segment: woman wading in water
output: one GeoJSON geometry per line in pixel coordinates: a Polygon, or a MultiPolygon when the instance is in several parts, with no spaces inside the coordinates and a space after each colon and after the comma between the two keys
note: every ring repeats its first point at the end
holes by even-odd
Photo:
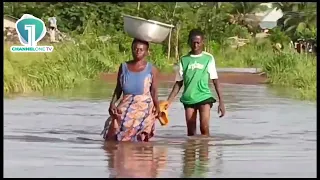
{"type": "Polygon", "coordinates": [[[134,39],[132,43],[132,50],[133,60],[121,64],[119,68],[116,87],[114,91],[113,97],[110,103],[109,112],[110,116],[106,123],[104,131],[102,132],[105,140],[118,141],[148,141],[154,134],[156,118],[159,112],[157,77],[158,70],[149,62],[147,62],[146,58],[148,54],[149,43],[141,40],[134,39]],[[123,97],[116,107],[116,103],[123,93],[123,97]],[[110,122],[109,128],[107,122],[110,122]]]}

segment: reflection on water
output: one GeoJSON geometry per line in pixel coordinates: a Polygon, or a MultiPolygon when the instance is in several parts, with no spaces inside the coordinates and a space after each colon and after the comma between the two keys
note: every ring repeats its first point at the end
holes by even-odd
{"type": "MultiPolygon", "coordinates": [[[[207,138],[197,136],[193,137],[187,137],[182,103],[177,101],[173,103],[169,113],[170,123],[166,128],[157,124],[156,136],[149,143],[104,143],[100,134],[108,114],[107,110],[109,103],[107,94],[113,91],[104,84],[99,90],[99,85],[89,88],[81,93],[76,91],[69,93],[70,97],[66,99],[59,95],[52,95],[48,98],[20,97],[4,100],[4,177],[52,177],[56,178],[67,177],[95,177],[99,178],[118,177],[205,177],[209,178],[234,177],[316,177],[316,132],[316,105],[275,96],[264,86],[223,85],[227,113],[225,118],[219,119],[216,110],[217,104],[213,107],[210,124],[211,137],[207,138]]],[[[166,98],[171,89],[167,84],[160,89],[160,99],[166,98]]]]}
{"type": "Polygon", "coordinates": [[[204,178],[206,174],[209,170],[208,163],[210,161],[209,154],[208,140],[199,140],[191,139],[186,142],[188,143],[183,144],[184,149],[183,156],[183,169],[181,177],[184,178],[195,177],[204,178]]]}
{"type": "Polygon", "coordinates": [[[157,146],[150,143],[129,143],[123,142],[125,143],[106,143],[103,147],[106,152],[106,156],[109,158],[108,163],[108,168],[110,172],[109,178],[123,178],[127,177],[134,178],[153,178],[157,177],[159,171],[166,166],[167,158],[167,146],[157,146]]]}
{"type": "MultiPolygon", "coordinates": [[[[159,176],[159,173],[164,172],[167,167],[168,161],[168,144],[157,144],[156,142],[142,143],[126,143],[128,142],[117,143],[107,142],[102,146],[106,153],[108,164],[107,166],[110,173],[109,178],[139,178],[155,178],[159,176]]],[[[212,169],[218,174],[221,170],[220,166],[222,165],[222,156],[221,147],[217,148],[221,151],[214,156],[210,158],[209,151],[209,139],[204,139],[200,138],[198,139],[188,139],[184,142],[180,144],[182,155],[182,167],[180,171],[181,173],[180,177],[184,178],[197,177],[206,177],[209,171],[211,171],[209,163],[210,161],[214,162],[216,169],[212,169]]]]}

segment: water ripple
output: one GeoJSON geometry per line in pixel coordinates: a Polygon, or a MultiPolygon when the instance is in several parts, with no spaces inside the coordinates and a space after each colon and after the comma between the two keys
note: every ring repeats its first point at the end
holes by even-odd
{"type": "MultiPolygon", "coordinates": [[[[169,112],[170,123],[166,128],[157,124],[156,136],[149,143],[105,143],[100,135],[104,122],[108,115],[107,110],[109,104],[105,99],[81,100],[68,100],[24,97],[4,100],[4,177],[45,177],[49,178],[74,177],[95,177],[99,178],[128,177],[160,177],[164,178],[177,177],[185,178],[190,177],[226,178],[231,177],[259,177],[316,177],[316,154],[317,146],[316,105],[311,103],[297,101],[275,96],[266,86],[222,84],[227,112],[223,119],[218,118],[217,109],[217,103],[212,107],[210,125],[211,137],[203,137],[199,136],[187,137],[183,108],[177,97],[169,112]]],[[[160,99],[165,99],[171,91],[167,88],[160,88],[160,99]]],[[[197,130],[199,135],[199,124],[197,130]]]]}

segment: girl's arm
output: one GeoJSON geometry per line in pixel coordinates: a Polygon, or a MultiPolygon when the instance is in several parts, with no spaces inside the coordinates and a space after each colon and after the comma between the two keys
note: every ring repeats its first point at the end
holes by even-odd
{"type": "Polygon", "coordinates": [[[210,78],[212,81],[214,85],[215,89],[216,92],[219,100],[218,113],[221,112],[220,117],[223,117],[225,114],[225,108],[222,93],[220,88],[220,84],[218,78],[217,69],[216,71],[215,61],[213,57],[212,58],[212,59],[208,66],[208,71],[210,78]]]}
{"type": "Polygon", "coordinates": [[[183,85],[183,70],[181,62],[180,61],[178,69],[176,73],[176,78],[175,76],[176,83],[175,83],[169,96],[168,97],[167,101],[168,101],[170,105],[171,103],[179,92],[181,88],[183,85]]]}
{"type": "Polygon", "coordinates": [[[224,103],[221,89],[220,88],[220,84],[218,79],[212,79],[213,85],[214,83],[215,90],[217,94],[219,100],[219,104],[223,104],[224,103]]]}
{"type": "Polygon", "coordinates": [[[219,101],[218,110],[218,114],[220,111],[220,116],[219,116],[220,118],[224,116],[225,114],[225,107],[223,99],[222,93],[220,89],[220,84],[218,80],[219,79],[212,79],[214,85],[219,101]]]}
{"type": "Polygon", "coordinates": [[[168,97],[167,101],[168,101],[170,105],[171,103],[179,92],[181,88],[183,85],[183,81],[176,81],[176,83],[175,83],[169,96],[168,97]]]}

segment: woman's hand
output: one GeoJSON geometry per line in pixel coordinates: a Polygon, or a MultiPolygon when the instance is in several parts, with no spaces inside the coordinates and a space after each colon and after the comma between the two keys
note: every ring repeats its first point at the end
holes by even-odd
{"type": "Polygon", "coordinates": [[[153,108],[153,113],[156,117],[157,118],[158,118],[160,113],[160,109],[159,105],[155,105],[153,108]]]}
{"type": "Polygon", "coordinates": [[[115,116],[121,114],[121,110],[117,108],[115,104],[111,103],[109,107],[109,111],[108,109],[110,116],[115,116]]]}

